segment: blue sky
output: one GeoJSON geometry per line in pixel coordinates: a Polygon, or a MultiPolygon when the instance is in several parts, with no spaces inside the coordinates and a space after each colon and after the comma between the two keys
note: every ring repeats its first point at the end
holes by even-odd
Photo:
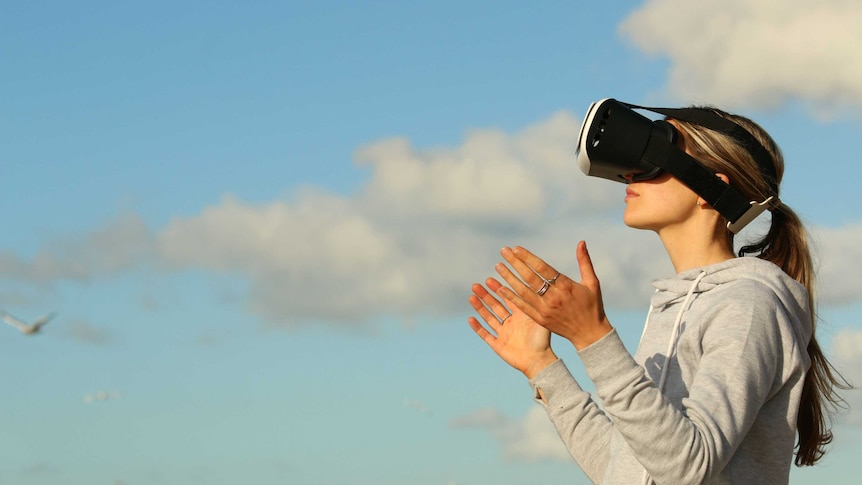
{"type": "MultiPolygon", "coordinates": [[[[622,226],[623,186],[583,176],[574,164],[574,139],[588,103],[606,97],[650,105],[714,104],[754,118],[775,136],[788,161],[781,198],[809,222],[820,260],[820,340],[846,375],[862,383],[862,228],[855,177],[862,105],[861,7],[844,3],[665,1],[577,2],[331,2],[42,2],[2,6],[0,29],[0,307],[25,320],[56,311],[56,318],[34,337],[1,328],[0,481],[19,484],[394,484],[443,485],[588,483],[563,451],[522,376],[497,359],[466,325],[470,284],[492,274],[500,246],[522,243],[567,273],[575,272],[574,245],[581,238],[590,243],[612,321],[634,351],[650,290],[649,281],[671,271],[656,237],[622,226]]],[[[850,483],[862,448],[859,406],[836,421],[834,450],[814,469],[794,470],[792,483],[850,483]]],[[[557,350],[588,388],[574,351],[556,341],[557,350]]]]}

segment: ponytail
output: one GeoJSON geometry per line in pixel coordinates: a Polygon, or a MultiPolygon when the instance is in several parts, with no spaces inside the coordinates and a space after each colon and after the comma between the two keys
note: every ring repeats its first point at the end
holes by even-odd
{"type": "Polygon", "coordinates": [[[812,334],[807,349],[810,360],[810,367],[805,376],[797,419],[798,441],[795,462],[796,466],[811,466],[823,457],[832,439],[830,412],[846,403],[837,393],[835,389],[850,389],[851,387],[824,355],[816,338],[816,314],[814,310],[814,272],[808,244],[807,234],[799,217],[786,204],[780,203],[771,210],[772,218],[770,229],[763,239],[753,244],[742,247],[738,255],[754,254],[777,265],[786,273],[804,285],[808,291],[812,334]]]}
{"type": "MultiPolygon", "coordinates": [[[[811,466],[822,458],[833,438],[831,430],[831,416],[837,407],[844,407],[847,403],[838,395],[837,390],[853,388],[825,357],[816,338],[817,319],[814,302],[815,273],[807,236],[803,223],[790,207],[778,201],[770,210],[772,217],[769,232],[760,240],[742,247],[738,252],[739,256],[752,255],[772,262],[807,289],[811,319],[811,338],[807,346],[810,364],[804,380],[797,421],[798,440],[795,462],[796,466],[811,466]]],[[[712,107],[699,107],[729,119],[742,127],[756,138],[771,155],[777,179],[772,182],[765,180],[749,151],[738,141],[726,135],[686,122],[675,120],[682,129],[687,151],[691,151],[692,156],[715,172],[727,175],[734,185],[752,200],[763,200],[772,195],[778,200],[778,188],[784,172],[784,159],[778,146],[765,130],[748,118],[730,114],[712,107]]],[[[729,244],[733,247],[733,233],[728,231],[729,244]]]]}

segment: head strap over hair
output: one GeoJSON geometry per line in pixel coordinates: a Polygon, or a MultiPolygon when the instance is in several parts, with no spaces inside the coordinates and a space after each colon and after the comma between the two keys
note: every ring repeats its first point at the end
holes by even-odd
{"type": "Polygon", "coordinates": [[[677,120],[691,123],[727,135],[735,140],[749,152],[756,164],[761,175],[769,186],[773,196],[778,196],[778,180],[772,157],[763,145],[747,130],[738,124],[726,118],[707,108],[659,108],[645,107],[623,103],[632,108],[642,109],[655,112],[677,120]]]}

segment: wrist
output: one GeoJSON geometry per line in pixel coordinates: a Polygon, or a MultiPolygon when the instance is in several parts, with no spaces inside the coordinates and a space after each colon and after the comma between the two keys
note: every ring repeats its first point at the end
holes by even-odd
{"type": "Polygon", "coordinates": [[[548,366],[558,360],[558,358],[552,350],[544,353],[538,358],[533,360],[528,367],[522,370],[523,374],[529,379],[533,379],[534,377],[548,366]]]}
{"type": "Polygon", "coordinates": [[[591,332],[577,335],[569,339],[570,342],[578,352],[598,341],[611,332],[614,329],[606,319],[603,324],[593,329],[591,332]]]}

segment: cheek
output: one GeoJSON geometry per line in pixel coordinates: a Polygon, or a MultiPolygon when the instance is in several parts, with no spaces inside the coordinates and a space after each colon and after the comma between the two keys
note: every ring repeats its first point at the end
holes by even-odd
{"type": "Polygon", "coordinates": [[[627,202],[623,216],[623,221],[628,225],[634,227],[651,228],[657,225],[682,221],[690,217],[696,208],[697,196],[691,192],[683,190],[671,190],[661,191],[657,190],[649,192],[644,191],[640,196],[627,202]]]}
{"type": "Polygon", "coordinates": [[[656,205],[661,205],[666,211],[681,214],[689,214],[695,209],[698,197],[692,190],[680,183],[673,180],[677,183],[669,183],[660,188],[663,190],[657,190],[654,194],[656,205]]]}

